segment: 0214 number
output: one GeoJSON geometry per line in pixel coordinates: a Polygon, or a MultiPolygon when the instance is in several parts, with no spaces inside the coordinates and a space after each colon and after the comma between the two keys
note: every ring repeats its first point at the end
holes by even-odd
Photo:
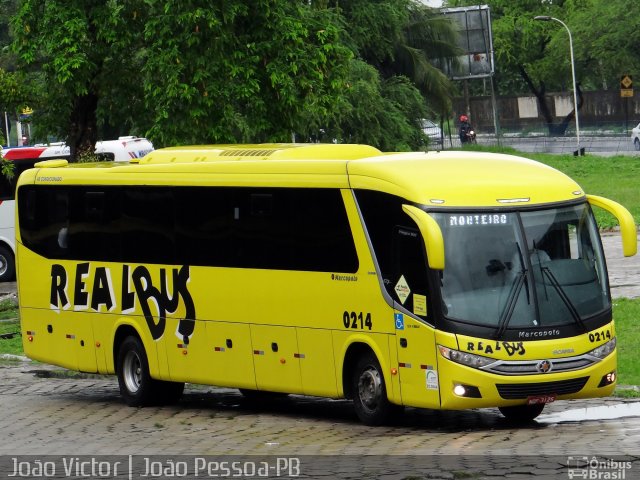
{"type": "Polygon", "coordinates": [[[372,321],[370,313],[356,312],[352,311],[352,312],[345,311],[343,314],[343,324],[345,328],[358,329],[365,329],[372,330],[372,321]]]}

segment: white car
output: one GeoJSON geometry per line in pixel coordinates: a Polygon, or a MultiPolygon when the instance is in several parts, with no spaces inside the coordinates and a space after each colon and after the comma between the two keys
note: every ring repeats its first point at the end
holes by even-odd
{"type": "Polygon", "coordinates": [[[429,138],[430,145],[442,145],[443,141],[442,131],[440,127],[434,122],[428,119],[422,119],[422,127],[423,131],[429,138]]]}
{"type": "Polygon", "coordinates": [[[118,140],[98,141],[96,144],[95,153],[102,156],[106,159],[116,161],[136,161],[144,156],[148,153],[154,150],[152,143],[145,138],[141,138],[133,136],[121,136],[118,140]]]}
{"type": "Polygon", "coordinates": [[[634,145],[635,149],[636,150],[640,151],[640,122],[637,126],[632,129],[631,139],[634,145]]]}

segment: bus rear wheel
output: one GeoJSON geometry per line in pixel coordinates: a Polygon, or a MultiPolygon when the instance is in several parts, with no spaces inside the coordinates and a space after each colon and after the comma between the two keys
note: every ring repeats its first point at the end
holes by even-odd
{"type": "Polygon", "coordinates": [[[122,343],[119,349],[117,359],[117,373],[120,392],[126,404],[133,407],[139,407],[157,404],[169,404],[176,403],[183,394],[184,383],[155,380],[150,375],[147,355],[140,339],[134,336],[129,336],[122,343]]]}
{"type": "Polygon", "coordinates": [[[499,407],[499,410],[506,419],[513,422],[522,423],[530,422],[540,415],[544,408],[545,404],[526,405],[522,405],[503,407],[499,407]]]}
{"type": "Polygon", "coordinates": [[[153,384],[154,382],[149,373],[148,360],[142,343],[137,337],[129,336],[122,343],[119,349],[117,360],[117,373],[119,386],[121,395],[127,405],[135,407],[144,406],[151,404],[153,400],[153,384]]]}
{"type": "Polygon", "coordinates": [[[373,426],[381,425],[390,420],[394,413],[398,412],[401,408],[390,403],[387,396],[384,378],[380,365],[376,357],[373,353],[367,353],[359,358],[353,371],[352,382],[353,401],[355,412],[362,423],[373,426]]]}

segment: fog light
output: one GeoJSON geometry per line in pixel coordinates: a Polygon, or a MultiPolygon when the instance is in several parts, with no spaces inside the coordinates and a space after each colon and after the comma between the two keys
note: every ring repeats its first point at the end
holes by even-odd
{"type": "Polygon", "coordinates": [[[603,376],[598,386],[599,387],[604,387],[615,383],[617,378],[616,370],[603,376]]]}
{"type": "Polygon", "coordinates": [[[474,398],[482,398],[478,387],[460,384],[454,385],[453,393],[459,397],[474,398]]]}

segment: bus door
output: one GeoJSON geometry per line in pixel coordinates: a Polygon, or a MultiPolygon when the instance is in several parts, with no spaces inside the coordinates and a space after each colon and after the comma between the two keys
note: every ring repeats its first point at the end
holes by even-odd
{"type": "Polygon", "coordinates": [[[439,407],[440,401],[435,336],[433,325],[431,303],[428,286],[427,265],[421,236],[417,229],[400,226],[394,228],[393,245],[393,275],[390,286],[397,306],[395,310],[396,344],[398,355],[398,368],[403,404],[421,407],[439,407]]]}

